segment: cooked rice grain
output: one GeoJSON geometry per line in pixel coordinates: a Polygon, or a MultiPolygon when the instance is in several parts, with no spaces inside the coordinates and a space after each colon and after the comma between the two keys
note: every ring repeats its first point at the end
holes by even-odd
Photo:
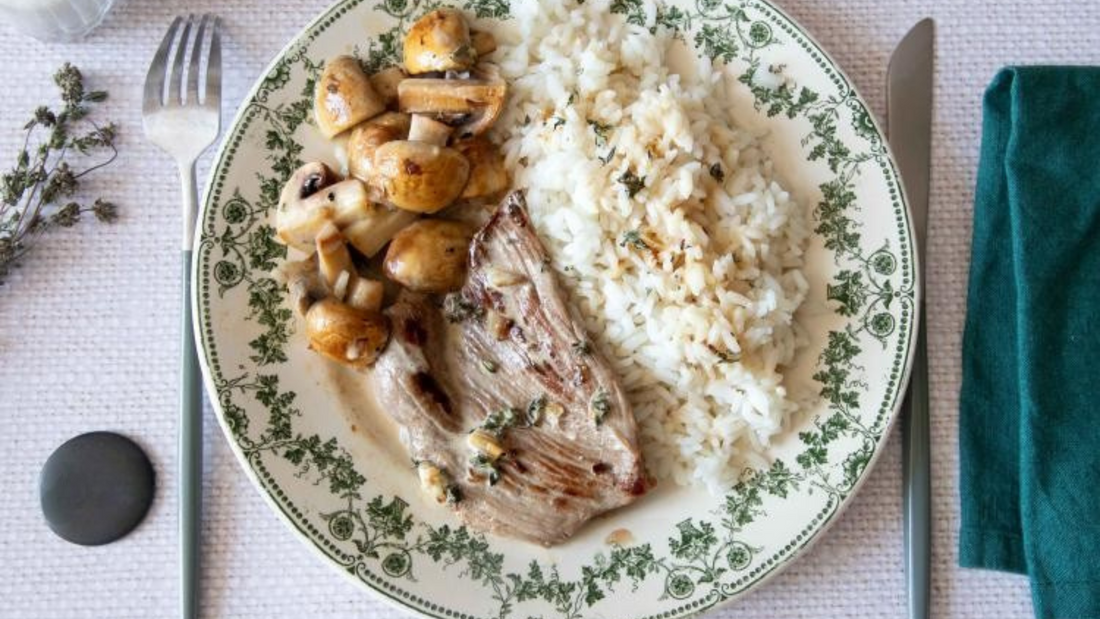
{"type": "Polygon", "coordinates": [[[717,493],[730,487],[745,467],[765,464],[763,450],[797,407],[784,389],[782,370],[804,338],[792,316],[806,296],[807,284],[802,272],[808,233],[807,212],[781,187],[759,137],[739,127],[726,102],[736,81],[701,58],[692,78],[671,73],[665,60],[675,42],[663,32],[653,34],[609,13],[607,0],[560,4],[549,0],[517,4],[514,19],[519,35],[501,45],[500,64],[511,85],[510,104],[498,126],[507,163],[518,186],[525,188],[532,218],[551,251],[557,271],[601,350],[611,358],[623,379],[640,425],[648,467],[655,476],[682,484],[700,484],[717,493]]]}

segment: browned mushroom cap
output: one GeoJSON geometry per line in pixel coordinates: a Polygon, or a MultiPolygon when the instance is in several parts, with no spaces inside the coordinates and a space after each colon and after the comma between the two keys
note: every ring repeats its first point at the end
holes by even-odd
{"type": "Polygon", "coordinates": [[[471,68],[476,60],[476,53],[472,45],[468,24],[461,12],[453,9],[439,9],[429,13],[412,25],[404,41],[403,56],[406,71],[413,75],[435,71],[446,71],[451,70],[462,71],[471,68]]]}
{"type": "Polygon", "coordinates": [[[478,58],[485,56],[494,52],[497,48],[497,43],[495,38],[489,31],[479,31],[471,30],[471,41],[478,58]]]}
{"type": "Polygon", "coordinates": [[[319,129],[326,137],[330,138],[384,111],[386,107],[385,101],[376,92],[356,59],[349,56],[339,56],[326,62],[324,69],[315,89],[314,110],[319,129]]]}
{"type": "Polygon", "coordinates": [[[430,115],[456,127],[456,135],[459,139],[481,134],[488,130],[498,117],[503,109],[507,92],[506,82],[499,76],[499,71],[492,65],[482,64],[470,79],[440,79],[432,78],[403,80],[398,86],[398,107],[404,113],[430,115]]]}
{"type": "Polygon", "coordinates": [[[377,94],[381,97],[388,108],[396,103],[397,97],[398,84],[409,76],[400,67],[394,66],[382,70],[370,76],[370,81],[377,94]]]}
{"type": "Polygon", "coordinates": [[[363,368],[374,363],[385,347],[389,337],[389,320],[379,312],[359,310],[330,297],[315,302],[306,313],[306,330],[311,349],[335,361],[358,368],[363,368]]]}
{"type": "Polygon", "coordinates": [[[464,223],[444,220],[422,219],[405,228],[394,237],[387,251],[384,264],[385,273],[391,279],[416,292],[441,293],[457,290],[463,286],[467,269],[467,254],[474,230],[464,223]]]}
{"type": "Polygon", "coordinates": [[[384,144],[376,150],[373,163],[378,185],[382,190],[386,201],[405,210],[422,213],[433,213],[453,202],[460,195],[468,180],[469,164],[464,156],[456,150],[425,142],[403,141],[393,141],[384,144]]]}
{"type": "Polygon", "coordinates": [[[476,199],[480,198],[493,199],[509,188],[509,176],[504,164],[503,157],[496,145],[484,136],[478,136],[470,139],[458,141],[453,148],[463,154],[469,162],[471,168],[468,182],[460,197],[464,199],[476,199]]]}
{"type": "Polygon", "coordinates": [[[378,147],[387,142],[405,139],[410,129],[410,119],[408,115],[389,111],[355,128],[350,135],[346,146],[349,174],[369,184],[373,177],[373,156],[378,147]]]}

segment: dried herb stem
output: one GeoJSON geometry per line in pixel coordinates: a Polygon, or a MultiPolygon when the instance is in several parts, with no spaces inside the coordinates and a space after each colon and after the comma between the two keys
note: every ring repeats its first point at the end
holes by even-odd
{"type": "Polygon", "coordinates": [[[101,126],[88,118],[93,106],[108,98],[104,91],[86,91],[81,71],[67,62],[53,76],[60,91],[62,106],[57,112],[46,106],[37,106],[30,121],[24,125],[24,140],[13,167],[0,176],[0,285],[33,246],[38,237],[54,227],[71,227],[79,221],[82,214],[91,213],[100,221],[111,222],[117,218],[117,209],[112,203],[98,198],[88,207],[72,199],[80,187],[81,179],[115,161],[118,155],[115,143],[117,128],[113,123],[101,126]],[[75,171],[71,164],[74,155],[99,159],[86,167],[75,171]]]}

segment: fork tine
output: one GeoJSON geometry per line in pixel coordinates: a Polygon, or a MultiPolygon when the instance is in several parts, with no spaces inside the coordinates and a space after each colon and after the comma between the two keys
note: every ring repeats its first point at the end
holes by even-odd
{"type": "Polygon", "coordinates": [[[187,105],[199,105],[199,76],[204,49],[204,45],[210,19],[210,15],[203,15],[200,21],[194,44],[191,52],[189,70],[188,68],[186,99],[187,105]]]}
{"type": "Polygon", "coordinates": [[[169,89],[166,104],[170,106],[182,104],[181,92],[184,68],[187,63],[187,57],[186,53],[191,36],[192,27],[194,23],[194,15],[189,15],[184,26],[170,69],[169,82],[169,89]]]}
{"type": "Polygon", "coordinates": [[[157,50],[148,70],[144,87],[143,111],[148,112],[161,106],[163,101],[164,84],[168,55],[182,20],[183,19],[177,16],[170,26],[157,50]]]}
{"type": "Polygon", "coordinates": [[[222,77],[220,42],[221,19],[215,16],[211,27],[212,33],[207,65],[207,78],[205,88],[204,105],[220,109],[220,96],[222,77]]]}

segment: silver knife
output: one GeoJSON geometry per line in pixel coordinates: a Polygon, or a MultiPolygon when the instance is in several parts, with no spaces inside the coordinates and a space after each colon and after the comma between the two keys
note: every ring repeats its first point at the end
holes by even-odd
{"type": "MultiPolygon", "coordinates": [[[[921,268],[920,281],[924,283],[925,244],[930,181],[934,54],[934,21],[928,17],[914,26],[899,43],[890,60],[887,77],[887,126],[889,142],[903,180],[916,239],[918,262],[921,268]]],[[[903,517],[909,619],[925,619],[929,617],[931,540],[930,453],[928,381],[925,316],[922,293],[919,309],[918,333],[909,385],[903,409],[903,517]]]]}

